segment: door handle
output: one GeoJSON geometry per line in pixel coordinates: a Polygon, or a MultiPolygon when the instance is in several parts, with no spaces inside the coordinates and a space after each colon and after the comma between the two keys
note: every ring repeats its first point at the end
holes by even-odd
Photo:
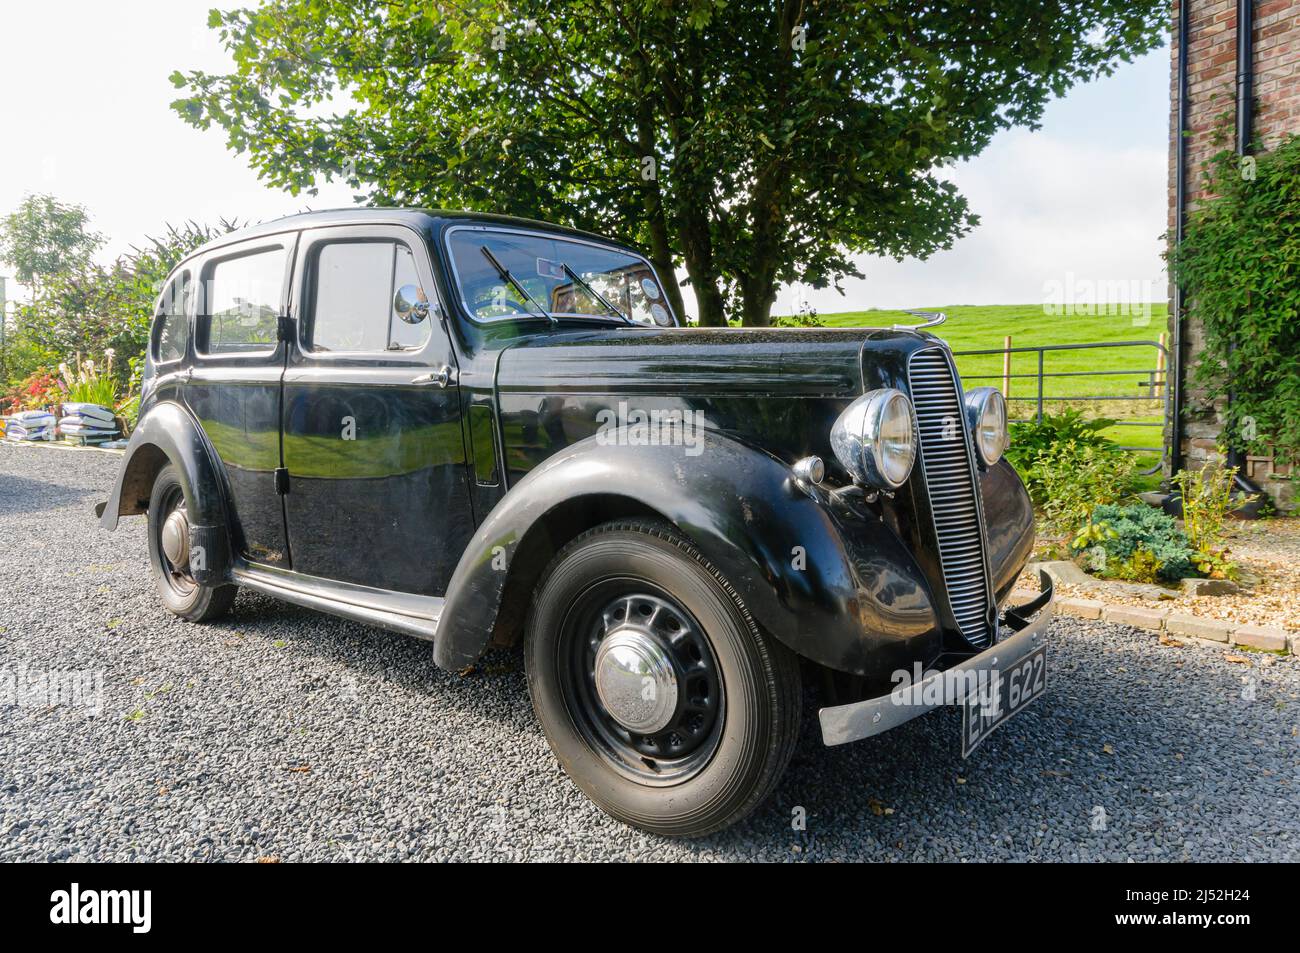
{"type": "Polygon", "coordinates": [[[413,379],[411,383],[417,385],[437,384],[441,388],[445,388],[452,384],[456,383],[456,372],[448,365],[443,365],[438,371],[421,375],[413,379]]]}

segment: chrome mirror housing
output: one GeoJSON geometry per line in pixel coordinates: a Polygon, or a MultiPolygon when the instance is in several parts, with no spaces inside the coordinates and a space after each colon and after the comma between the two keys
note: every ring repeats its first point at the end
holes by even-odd
{"type": "Polygon", "coordinates": [[[429,302],[422,288],[413,284],[403,285],[394,295],[393,306],[395,312],[400,319],[410,324],[419,324],[427,318],[430,310],[429,302]]]}

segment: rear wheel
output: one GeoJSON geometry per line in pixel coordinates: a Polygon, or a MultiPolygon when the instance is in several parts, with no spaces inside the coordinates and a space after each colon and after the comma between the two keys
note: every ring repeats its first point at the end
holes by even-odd
{"type": "Polygon", "coordinates": [[[622,821],[658,834],[703,836],[740,820],[768,796],[788,763],[798,732],[800,685],[797,658],[759,630],[726,580],[672,526],[648,521],[626,521],[602,525],[575,539],[556,556],[537,590],[527,632],[526,659],[531,697],[547,738],[567,773],[603,810],[622,821]]]}
{"type": "Polygon", "coordinates": [[[189,566],[191,558],[188,504],[174,466],[169,464],[161,470],[155,480],[148,511],[150,560],[156,585],[164,603],[171,612],[189,621],[201,622],[216,618],[229,610],[238,589],[233,585],[209,586],[196,581],[189,566]]]}

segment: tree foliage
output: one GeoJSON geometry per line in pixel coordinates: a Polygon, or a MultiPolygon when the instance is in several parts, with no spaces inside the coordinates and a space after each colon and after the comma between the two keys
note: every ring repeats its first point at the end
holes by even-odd
{"type": "Polygon", "coordinates": [[[1254,157],[1245,174],[1234,153],[1221,153],[1211,170],[1208,185],[1214,196],[1189,213],[1184,242],[1171,255],[1177,279],[1184,285],[1190,309],[1204,327],[1205,344],[1196,361],[1196,379],[1206,386],[1210,399],[1233,394],[1233,400],[1225,409],[1225,441],[1240,449],[1274,453],[1285,459],[1300,460],[1300,301],[1300,137],[1292,137],[1270,153],[1254,157]]]}
{"type": "Polygon", "coordinates": [[[683,263],[699,303],[701,324],[721,325],[727,306],[740,310],[746,324],[767,324],[779,284],[798,281],[821,288],[859,274],[854,255],[927,256],[967,232],[978,220],[938,166],[978,154],[1000,128],[1036,124],[1048,99],[1159,43],[1166,9],[1153,0],[986,0],[980,4],[822,0],[520,0],[508,3],[413,0],[266,0],[257,8],[210,14],[235,63],[231,73],[175,72],[172,82],[186,93],[173,107],[195,127],[219,126],[265,180],[296,193],[313,191],[320,179],[349,181],[361,202],[460,207],[526,215],[601,232],[647,247],[662,274],[683,263]]]}
{"type": "Polygon", "coordinates": [[[26,195],[19,208],[0,220],[0,259],[14,268],[17,281],[38,289],[49,278],[74,271],[88,264],[93,254],[103,244],[103,236],[88,229],[89,215],[82,205],[61,203],[51,194],[26,195]]]}

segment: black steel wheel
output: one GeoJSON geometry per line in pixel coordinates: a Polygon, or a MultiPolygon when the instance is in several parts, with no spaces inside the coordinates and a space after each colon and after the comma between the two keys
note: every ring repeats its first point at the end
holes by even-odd
{"type": "Polygon", "coordinates": [[[148,535],[150,559],[157,588],[164,603],[171,612],[190,621],[200,622],[216,618],[227,611],[235,598],[237,587],[232,585],[210,586],[197,581],[190,568],[189,504],[175,467],[170,464],[162,468],[155,479],[148,512],[148,535]]]}
{"type": "Polygon", "coordinates": [[[167,586],[178,599],[189,599],[198,584],[194,579],[189,566],[188,512],[181,486],[177,483],[170,483],[164,488],[159,505],[159,519],[151,522],[150,531],[158,536],[155,541],[160,557],[162,583],[167,586]]]}
{"type": "Polygon", "coordinates": [[[721,829],[746,816],[772,791],[789,760],[798,732],[801,692],[797,657],[760,630],[731,586],[694,545],[668,524],[638,520],[607,523],[578,536],[556,555],[536,590],[526,632],[525,659],[533,704],[552,749],[572,780],[608,814],[643,829],[668,835],[697,836],[721,829]]]}
{"type": "Polygon", "coordinates": [[[592,746],[608,759],[612,767],[650,785],[676,782],[690,776],[706,764],[717,747],[723,722],[724,696],[721,673],[709,641],[699,622],[673,597],[634,578],[611,579],[593,587],[576,601],[563,624],[561,651],[569,656],[569,667],[563,671],[565,696],[573,701],[571,715],[592,746]],[[631,672],[632,698],[619,704],[615,681],[626,669],[610,656],[615,641],[635,660],[650,659],[645,672],[631,672]],[[646,706],[668,703],[660,718],[649,723],[638,723],[627,713],[636,709],[638,701],[646,706]]]}

